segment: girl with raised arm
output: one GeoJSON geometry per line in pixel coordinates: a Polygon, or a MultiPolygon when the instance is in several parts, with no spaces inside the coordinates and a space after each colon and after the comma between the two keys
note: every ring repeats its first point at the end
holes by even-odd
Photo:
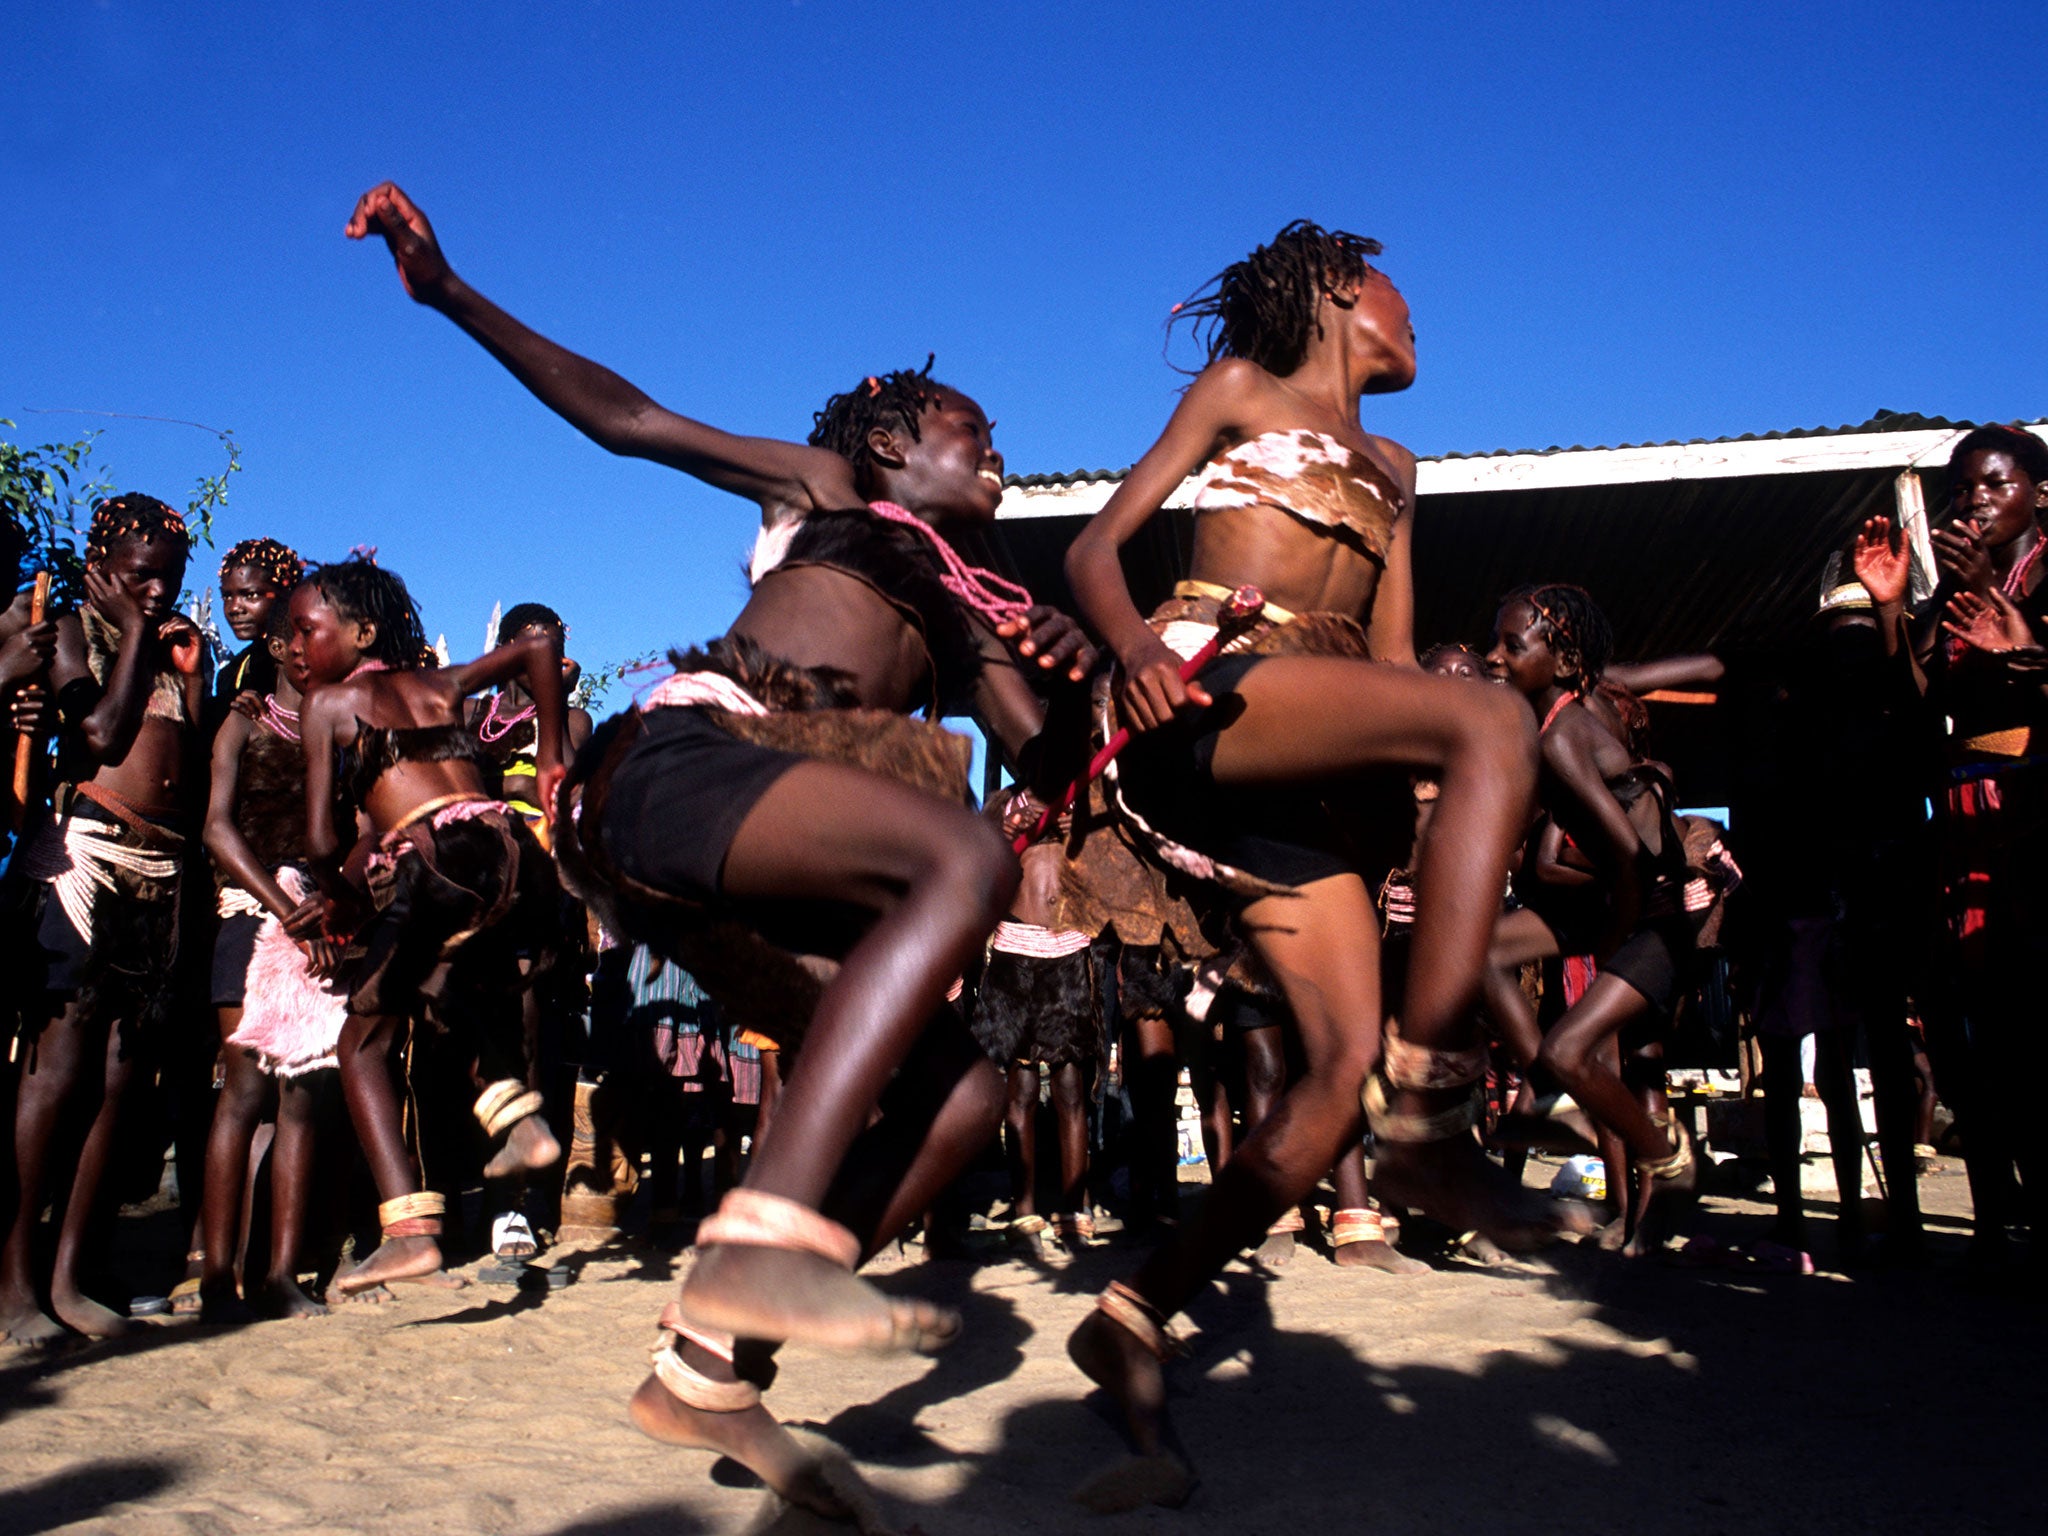
{"type": "Polygon", "coordinates": [[[966,745],[937,726],[938,715],[970,708],[1013,764],[1040,734],[1046,710],[1004,642],[1010,639],[1040,680],[1080,682],[1094,659],[1073,623],[958,559],[938,530],[988,523],[1002,496],[1002,463],[979,405],[920,371],[873,376],[827,402],[806,445],[731,435],[668,411],[625,380],[530,331],[453,275],[421,212],[388,183],[361,199],[348,231],[384,236],[409,293],[459,323],[548,405],[606,448],[671,465],[761,505],[765,524],[790,532],[758,560],[754,592],[726,635],[674,658],[677,669],[632,711],[602,726],[578,764],[579,815],[572,821],[551,805],[563,866],[613,930],[648,943],[695,975],[734,1022],[799,1052],[744,1182],[698,1230],[698,1260],[661,1324],[667,1339],[632,1404],[636,1422],[655,1438],[729,1453],[786,1496],[841,1514],[813,1461],[759,1403],[771,1369],[761,1344],[790,1340],[836,1348],[937,1348],[958,1332],[957,1315],[920,1300],[884,1295],[855,1276],[856,1265],[912,1221],[995,1130],[1004,1088],[946,997],[1016,891],[1019,867],[997,833],[966,807],[966,745]]]}
{"type": "Polygon", "coordinates": [[[300,721],[305,766],[306,856],[320,891],[293,914],[287,931],[307,938],[351,929],[348,1012],[338,1048],[343,1090],[379,1192],[382,1246],[334,1282],[342,1295],[438,1273],[444,1194],[425,1190],[401,1132],[401,1090],[393,1054],[405,1020],[423,1016],[454,1040],[479,1092],[473,1110],[485,1133],[503,1141],[484,1173],[499,1178],[552,1165],[561,1149],[540,1114],[541,1095],[529,1089],[519,953],[545,954],[559,899],[553,867],[516,812],[484,792],[484,759],[463,717],[466,697],[519,676],[538,709],[537,779],[545,795],[563,774],[564,718],[559,663],[548,640],[531,636],[465,665],[435,668],[404,582],[363,556],[317,567],[292,595],[287,665],[306,694],[300,721]],[[369,822],[368,858],[343,861],[356,829],[337,822],[337,801],[369,822]]]}
{"type": "Polygon", "coordinates": [[[1178,1500],[1192,1484],[1167,1428],[1161,1363],[1173,1349],[1167,1321],[1229,1260],[1306,1193],[1360,1129],[1360,1092],[1367,1089],[1389,1197],[1526,1245],[1547,1229],[1492,1172],[1471,1133],[1487,1056],[1470,1018],[1509,856],[1523,829],[1534,778],[1533,734],[1525,706],[1507,694],[1425,675],[1414,665],[1410,563],[1415,457],[1360,424],[1361,396],[1407,388],[1416,371],[1408,307],[1390,281],[1366,262],[1378,243],[1299,221],[1229,269],[1178,313],[1208,324],[1208,359],[1161,435],[1070,549],[1066,570],[1083,611],[1122,663],[1115,718],[1138,734],[1118,770],[1122,808],[1172,868],[1204,876],[1236,909],[1237,927],[1287,997],[1308,1069],[1221,1172],[1200,1222],[1158,1251],[1130,1282],[1115,1284],[1068,1344],[1075,1361],[1119,1402],[1146,1470],[1086,1491],[1098,1503],[1178,1500]],[[1417,917],[1404,1016],[1379,1078],[1382,1017],[1374,900],[1322,801],[1347,778],[1381,763],[1430,770],[1443,787],[1417,869],[1417,917]],[[1189,474],[1200,472],[1190,579],[1149,619],[1135,608],[1117,555],[1189,474]],[[1264,615],[1195,681],[1182,681],[1181,662],[1217,632],[1224,603],[1245,584],[1264,593],[1264,615]]]}

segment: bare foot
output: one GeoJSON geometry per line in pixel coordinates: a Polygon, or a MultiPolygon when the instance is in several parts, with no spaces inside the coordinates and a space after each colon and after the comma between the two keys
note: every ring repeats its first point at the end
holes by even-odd
{"type": "Polygon", "coordinates": [[[1591,1239],[1600,1250],[1619,1253],[1629,1241],[1628,1223],[1626,1216],[1620,1216],[1598,1229],[1591,1239]]]}
{"type": "Polygon", "coordinates": [[[264,1315],[275,1318],[308,1318],[328,1315],[328,1308],[304,1291],[299,1285],[295,1275],[269,1276],[258,1297],[264,1315]]]}
{"type": "Polygon", "coordinates": [[[1072,1361],[1116,1403],[1134,1454],[1096,1472],[1075,1490],[1074,1500],[1097,1513],[1108,1513],[1155,1504],[1178,1509],[1195,1489],[1196,1477],[1172,1430],[1165,1408],[1165,1383],[1162,1363],[1125,1329],[1099,1311],[1092,1312],[1071,1334],[1066,1347],[1072,1361]]]}
{"type": "Polygon", "coordinates": [[[674,1397],[653,1374],[638,1387],[628,1406],[635,1425],[652,1438],[669,1444],[710,1450],[741,1463],[783,1499],[832,1520],[848,1519],[852,1512],[830,1487],[818,1458],[809,1452],[761,1405],[736,1412],[712,1412],[691,1407],[674,1397]]]}
{"type": "Polygon", "coordinates": [[[1332,1259],[1337,1266],[1370,1269],[1394,1275],[1408,1276],[1430,1272],[1430,1265],[1402,1254],[1389,1243],[1382,1240],[1370,1239],[1341,1244],[1332,1250],[1332,1259]]]}
{"type": "Polygon", "coordinates": [[[1294,1256],[1296,1244],[1294,1232],[1269,1232],[1255,1252],[1254,1257],[1257,1262],[1268,1267],[1279,1267],[1289,1263],[1294,1256]]]}
{"type": "Polygon", "coordinates": [[[702,1325],[752,1339],[796,1342],[840,1350],[932,1352],[952,1342],[961,1329],[958,1313],[922,1300],[889,1297],[851,1273],[809,1252],[727,1243],[703,1248],[682,1287],[682,1301],[690,1316],[702,1325]]]}
{"type": "Polygon", "coordinates": [[[0,1339],[15,1345],[31,1348],[45,1348],[57,1344],[70,1337],[69,1331],[30,1301],[0,1312],[0,1339]]]}
{"type": "Polygon", "coordinates": [[[345,1292],[338,1289],[338,1282],[330,1282],[330,1286],[324,1297],[325,1306],[329,1309],[351,1305],[368,1305],[379,1306],[395,1301],[395,1295],[381,1283],[356,1292],[345,1292]]]}
{"type": "Polygon", "coordinates": [[[376,1285],[406,1281],[436,1283],[441,1276],[442,1256],[436,1240],[427,1236],[391,1237],[359,1264],[334,1279],[332,1286],[346,1296],[376,1285]]]}
{"type": "Polygon", "coordinates": [[[1590,1233],[1594,1220],[1585,1206],[1521,1188],[1485,1157],[1477,1142],[1461,1136],[1448,1140],[1424,1143],[1382,1142],[1373,1174],[1375,1193],[1396,1204],[1422,1210],[1456,1231],[1477,1230],[1510,1252],[1532,1250],[1567,1232],[1590,1233]]]}
{"type": "Polygon", "coordinates": [[[95,1339],[115,1338],[131,1333],[142,1325],[77,1292],[59,1292],[53,1289],[51,1309],[58,1321],[76,1332],[95,1339]]]}
{"type": "Polygon", "coordinates": [[[535,1172],[552,1166],[561,1156],[561,1147],[544,1120],[537,1113],[516,1122],[507,1133],[505,1143],[486,1165],[483,1172],[485,1178],[505,1178],[521,1172],[535,1172]]]}

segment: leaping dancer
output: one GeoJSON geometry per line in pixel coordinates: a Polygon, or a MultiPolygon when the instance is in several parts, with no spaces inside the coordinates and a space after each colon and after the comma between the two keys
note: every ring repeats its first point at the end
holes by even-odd
{"type": "Polygon", "coordinates": [[[454,319],[546,404],[607,449],[664,463],[762,505],[765,523],[793,530],[726,635],[674,659],[677,670],[635,709],[603,726],[579,762],[580,816],[555,820],[564,869],[615,929],[653,945],[691,970],[737,1022],[799,1053],[745,1181],[699,1229],[697,1262],[662,1321],[663,1342],[632,1406],[637,1424],[655,1438],[732,1455],[785,1496],[829,1515],[846,1512],[813,1458],[760,1405],[776,1340],[847,1349],[936,1349],[957,1334],[958,1316],[923,1300],[888,1296],[856,1277],[855,1267],[911,1222],[995,1131],[1004,1088],[946,996],[1015,893],[1019,866],[998,832],[966,808],[966,744],[937,725],[939,713],[972,711],[1020,770],[1047,714],[1033,681],[1077,698],[1093,657],[1074,623],[956,557],[940,530],[990,521],[1002,496],[1002,460],[980,406],[920,371],[873,376],[827,402],[807,445],[729,434],[666,410],[624,379],[529,330],[454,275],[422,213],[389,182],[361,198],[347,232],[385,238],[410,295],[454,319]]]}
{"type": "Polygon", "coordinates": [[[1554,1226],[1500,1181],[1471,1134],[1487,1054],[1471,1020],[1510,855],[1523,830],[1535,780],[1534,720],[1513,695],[1424,675],[1414,666],[1410,564],[1415,457],[1360,425],[1361,396],[1407,388],[1416,371],[1408,307],[1391,282],[1367,263],[1378,243],[1299,221],[1229,269],[1177,313],[1208,324],[1209,365],[1192,383],[1166,429],[1072,546],[1066,568],[1082,611],[1122,663],[1114,720],[1137,734],[1115,769],[1119,806],[1168,869],[1202,877],[1286,996],[1308,1069],[1221,1171],[1200,1220],[1155,1253],[1128,1282],[1114,1283],[1068,1342],[1073,1360],[1118,1403],[1139,1462],[1097,1478],[1080,1496],[1098,1508],[1183,1501],[1194,1481],[1165,1414],[1164,1363],[1176,1346],[1168,1323],[1207,1281],[1305,1195],[1360,1130],[1363,1091],[1381,1148],[1384,1194],[1523,1246],[1554,1226]],[[1382,1060],[1377,911],[1318,791],[1383,763],[1426,769],[1442,787],[1415,878],[1417,914],[1403,1016],[1382,1060]],[[1200,470],[1191,576],[1149,619],[1135,608],[1117,556],[1187,475],[1200,470]],[[1194,682],[1181,677],[1182,660],[1210,637],[1233,590],[1249,583],[1266,594],[1265,618],[1194,682]]]}

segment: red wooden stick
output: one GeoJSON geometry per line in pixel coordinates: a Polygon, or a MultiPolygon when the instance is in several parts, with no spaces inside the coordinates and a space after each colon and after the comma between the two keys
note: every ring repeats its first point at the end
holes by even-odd
{"type": "MultiPolygon", "coordinates": [[[[1240,631],[1261,613],[1266,602],[1259,588],[1249,585],[1238,588],[1219,610],[1217,633],[1181,664],[1178,675],[1184,683],[1192,680],[1213,660],[1226,640],[1226,631],[1240,631]]],[[[1048,806],[1030,831],[1019,833],[1013,841],[1013,850],[1019,855],[1073,805],[1086,786],[1096,780],[1132,738],[1128,727],[1119,729],[1091,759],[1085,772],[1068,785],[1056,805],[1048,806]]]]}
{"type": "MultiPolygon", "coordinates": [[[[14,802],[11,812],[13,827],[17,832],[24,826],[35,745],[33,737],[25,733],[17,737],[13,765],[12,789],[14,802]]],[[[52,577],[48,571],[39,571],[35,578],[31,597],[30,620],[31,625],[42,623],[46,617],[52,577]]]]}

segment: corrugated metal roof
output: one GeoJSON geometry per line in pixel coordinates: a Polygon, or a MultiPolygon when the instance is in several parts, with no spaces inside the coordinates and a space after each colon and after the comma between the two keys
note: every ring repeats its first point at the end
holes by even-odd
{"type": "MultiPolygon", "coordinates": [[[[1713,438],[1604,445],[1554,445],[1548,448],[1483,450],[1435,455],[1423,462],[1526,456],[1542,457],[1565,453],[1656,448],[1676,448],[1921,430],[1962,430],[1978,424],[1881,409],[1868,420],[1857,424],[1786,429],[1713,438]]],[[[1128,473],[1128,469],[1075,470],[1063,473],[1038,473],[1009,476],[1004,484],[1021,489],[1035,489],[1119,481],[1128,473]]],[[[2021,424],[2027,426],[2048,425],[2048,417],[2021,424]]]]}

